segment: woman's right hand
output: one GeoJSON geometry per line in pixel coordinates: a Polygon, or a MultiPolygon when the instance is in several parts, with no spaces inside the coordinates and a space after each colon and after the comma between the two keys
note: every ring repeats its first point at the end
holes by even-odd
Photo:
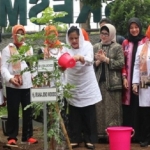
{"type": "Polygon", "coordinates": [[[80,61],[83,65],[85,62],[84,57],[79,55],[74,55],[73,57],[76,61],[80,61]]]}
{"type": "Polygon", "coordinates": [[[17,87],[21,86],[18,81],[18,79],[14,77],[15,78],[12,78],[8,81],[11,83],[15,86],[17,87]]]}
{"type": "Polygon", "coordinates": [[[98,52],[97,54],[96,52],[94,56],[96,60],[99,60],[98,52]]]}
{"type": "Polygon", "coordinates": [[[74,61],[79,61],[80,59],[80,55],[75,55],[72,57],[76,60],[74,61]]]}
{"type": "Polygon", "coordinates": [[[137,84],[133,84],[132,87],[133,93],[137,95],[138,95],[138,85],[137,84]]]}
{"type": "Polygon", "coordinates": [[[123,80],[123,85],[125,89],[128,89],[128,81],[125,77],[123,80]]]}

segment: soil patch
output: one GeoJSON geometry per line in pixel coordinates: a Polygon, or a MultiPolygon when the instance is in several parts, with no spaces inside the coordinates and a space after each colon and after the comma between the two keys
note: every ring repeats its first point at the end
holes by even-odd
{"type": "MultiPolygon", "coordinates": [[[[44,150],[44,147],[43,142],[44,144],[43,138],[43,134],[42,136],[43,131],[42,127],[34,127],[34,137],[38,139],[38,143],[36,144],[28,145],[26,144],[22,145],[20,140],[21,138],[21,133],[22,129],[20,126],[18,138],[17,144],[18,142],[18,148],[14,148],[10,147],[12,148],[6,146],[7,140],[7,136],[4,136],[3,132],[0,126],[0,150],[44,150]]],[[[109,146],[108,142],[107,144],[100,143],[95,145],[96,149],[94,150],[109,150],[109,146]]],[[[149,150],[150,148],[150,147],[143,148],[142,149],[138,143],[132,143],[131,146],[131,150],[149,150]]],[[[69,150],[66,147],[66,143],[62,144],[64,145],[56,146],[58,147],[54,150],[69,150]]],[[[84,143],[81,143],[79,148],[75,148],[74,150],[87,150],[84,145],[84,143]]],[[[48,150],[53,150],[50,148],[48,148],[48,150]]],[[[48,144],[49,146],[49,143],[48,144]]]]}
{"type": "Polygon", "coordinates": [[[17,145],[18,143],[18,147],[10,147],[6,146],[7,140],[7,136],[4,136],[2,129],[0,127],[0,150],[43,150],[43,140],[42,131],[42,127],[40,127],[34,128],[34,138],[35,136],[38,140],[38,142],[39,143],[30,145],[28,144],[21,144],[21,140],[20,142],[21,136],[21,132],[22,128],[20,126],[19,133],[19,134],[17,138],[18,138],[17,145]]]}

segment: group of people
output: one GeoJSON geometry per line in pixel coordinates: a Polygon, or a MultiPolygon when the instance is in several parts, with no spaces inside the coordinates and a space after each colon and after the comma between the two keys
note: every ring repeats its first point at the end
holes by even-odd
{"type": "Polygon", "coordinates": [[[128,26],[127,36],[125,40],[120,36],[116,35],[114,26],[110,28],[111,24],[107,19],[103,19],[100,23],[101,26],[100,31],[100,43],[94,44],[94,53],[96,50],[95,61],[94,66],[100,89],[102,93],[102,101],[97,104],[96,103],[98,135],[102,136],[106,135],[104,128],[105,129],[110,126],[128,126],[132,127],[135,131],[135,135],[132,139],[133,142],[139,142],[141,147],[147,147],[150,143],[150,122],[149,124],[150,110],[149,89],[149,52],[150,28],[149,26],[145,34],[142,33],[142,26],[140,21],[138,18],[132,17],[128,22],[127,28],[128,26]],[[120,46],[117,44],[119,42],[120,46]]]}
{"type": "Polygon", "coordinates": [[[132,127],[135,131],[135,135],[132,139],[133,142],[139,142],[141,147],[147,147],[150,143],[150,121],[149,123],[150,112],[149,87],[149,59],[149,55],[150,25],[144,35],[142,32],[142,26],[140,20],[134,17],[129,19],[127,27],[128,27],[127,36],[124,40],[122,36],[117,35],[114,27],[109,20],[110,19],[105,18],[100,21],[100,42],[94,45],[94,52],[96,53],[94,66],[100,89],[102,93],[102,101],[96,104],[97,118],[97,123],[98,135],[103,138],[106,134],[105,129],[110,126],[128,126],[132,127]]]}
{"type": "MultiPolygon", "coordinates": [[[[133,137],[133,141],[138,141],[142,147],[150,145],[150,102],[149,98],[150,92],[150,60],[150,25],[148,28],[145,35],[142,32],[142,26],[140,20],[137,18],[131,18],[128,23],[127,37],[125,40],[122,36],[116,35],[116,29],[108,19],[102,19],[100,22],[100,41],[95,42],[96,44],[92,45],[86,33],[80,28],[75,26],[71,26],[66,33],[66,44],[70,45],[70,47],[64,47],[58,39],[58,33],[55,27],[51,25],[44,28],[46,35],[55,34],[57,38],[53,41],[47,40],[44,43],[45,47],[41,48],[40,53],[43,53],[44,59],[49,59],[51,56],[57,59],[64,53],[68,53],[75,59],[76,63],[75,67],[71,68],[65,68],[65,82],[75,85],[75,88],[71,89],[72,98],[67,99],[69,106],[69,136],[72,148],[80,147],[80,143],[84,142],[87,149],[95,149],[94,143],[98,143],[98,135],[100,138],[106,136],[105,128],[112,126],[129,126],[135,128],[135,136],[133,137]]],[[[31,109],[24,110],[25,107],[30,104],[30,89],[33,85],[32,82],[33,74],[29,72],[24,72],[21,76],[20,72],[29,65],[24,61],[19,61],[15,64],[8,62],[11,55],[18,53],[19,47],[25,44],[24,39],[18,40],[17,36],[18,34],[25,35],[25,28],[21,25],[17,25],[12,28],[12,33],[14,41],[7,46],[2,50],[1,63],[1,75],[6,84],[8,119],[7,129],[8,133],[8,141],[7,145],[12,146],[17,146],[18,124],[19,105],[22,104],[23,117],[22,142],[38,143],[37,139],[33,138],[32,115],[31,109]]],[[[33,55],[32,46],[25,55],[33,55]]]]}

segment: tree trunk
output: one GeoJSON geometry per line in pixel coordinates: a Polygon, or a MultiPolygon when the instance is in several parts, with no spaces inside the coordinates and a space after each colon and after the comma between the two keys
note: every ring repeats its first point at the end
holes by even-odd
{"type": "MultiPolygon", "coordinates": [[[[84,30],[91,29],[90,22],[91,16],[91,12],[88,17],[88,18],[85,23],[82,23],[80,24],[82,28],[86,29],[84,30]]],[[[80,12],[82,8],[83,7],[83,3],[80,1],[80,12]]]]}

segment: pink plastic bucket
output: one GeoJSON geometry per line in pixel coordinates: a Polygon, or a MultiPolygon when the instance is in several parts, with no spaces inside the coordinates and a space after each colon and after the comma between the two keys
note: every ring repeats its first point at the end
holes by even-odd
{"type": "Polygon", "coordinates": [[[73,68],[76,64],[76,62],[74,58],[69,55],[71,54],[67,53],[65,53],[62,55],[61,56],[58,60],[58,64],[62,67],[67,68],[73,68]]]}
{"type": "Polygon", "coordinates": [[[109,144],[110,150],[130,150],[131,142],[131,138],[134,134],[134,129],[131,127],[108,127],[106,130],[107,133],[109,137],[109,144]]]}

